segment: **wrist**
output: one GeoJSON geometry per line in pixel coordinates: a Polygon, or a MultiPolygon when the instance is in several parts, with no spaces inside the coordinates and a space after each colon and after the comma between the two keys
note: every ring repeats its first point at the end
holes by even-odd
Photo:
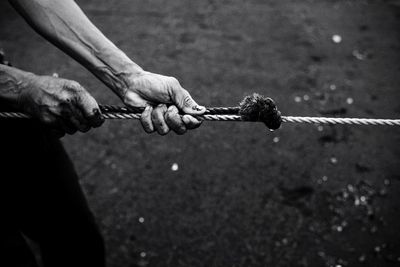
{"type": "Polygon", "coordinates": [[[131,79],[141,75],[144,71],[140,66],[135,63],[125,55],[122,51],[115,47],[115,49],[101,49],[101,54],[97,56],[98,61],[89,68],[93,74],[97,77],[120,97],[122,98],[125,94],[129,87],[130,81],[131,79]]]}
{"type": "Polygon", "coordinates": [[[21,105],[20,100],[22,95],[27,93],[32,85],[32,81],[35,79],[36,75],[32,73],[20,70],[16,68],[2,65],[0,65],[0,97],[2,100],[13,108],[20,109],[21,105]]]}

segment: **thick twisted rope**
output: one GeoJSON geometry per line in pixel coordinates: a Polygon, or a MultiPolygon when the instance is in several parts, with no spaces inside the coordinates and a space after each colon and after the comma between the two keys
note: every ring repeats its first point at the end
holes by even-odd
{"type": "MultiPolygon", "coordinates": [[[[389,126],[400,126],[400,119],[378,119],[356,118],[341,118],[319,117],[282,116],[282,122],[287,123],[297,123],[320,124],[329,124],[333,125],[338,124],[358,125],[389,126]]],[[[251,121],[245,119],[238,115],[239,107],[213,107],[207,109],[204,115],[194,116],[200,120],[209,121],[251,121]]],[[[100,108],[104,119],[140,119],[143,108],[130,108],[105,105],[101,105],[100,108]]],[[[18,112],[0,112],[0,118],[14,118],[27,119],[31,117],[26,114],[18,112]]]]}
{"type": "MultiPolygon", "coordinates": [[[[103,113],[113,112],[122,113],[141,113],[145,110],[144,109],[143,107],[133,107],[131,108],[118,106],[110,105],[100,105],[100,108],[103,113]]],[[[241,107],[209,107],[204,114],[209,115],[216,115],[227,114],[238,115],[240,108],[241,107]]]]}

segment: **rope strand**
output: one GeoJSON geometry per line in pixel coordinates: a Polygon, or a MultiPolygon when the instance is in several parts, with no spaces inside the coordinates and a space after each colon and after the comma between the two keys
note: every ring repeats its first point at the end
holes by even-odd
{"type": "MultiPolygon", "coordinates": [[[[329,124],[333,125],[337,124],[356,125],[389,126],[400,126],[400,119],[378,119],[356,118],[341,118],[319,117],[284,116],[282,116],[282,122],[289,123],[325,124],[329,124]]],[[[238,114],[239,108],[237,107],[215,107],[211,108],[207,108],[206,114],[194,116],[198,119],[205,121],[246,121],[238,114]]],[[[104,119],[140,119],[142,108],[129,109],[125,107],[102,105],[101,109],[103,113],[102,115],[104,119]],[[136,113],[132,111],[136,109],[136,113]]],[[[18,112],[0,112],[0,118],[15,119],[27,119],[31,118],[29,115],[18,112]]]]}

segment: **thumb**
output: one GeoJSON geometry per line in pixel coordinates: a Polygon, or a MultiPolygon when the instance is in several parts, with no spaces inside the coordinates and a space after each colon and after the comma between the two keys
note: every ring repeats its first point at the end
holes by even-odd
{"type": "Polygon", "coordinates": [[[175,89],[173,100],[175,105],[186,114],[197,115],[203,114],[206,110],[207,109],[203,106],[198,105],[193,99],[187,90],[181,88],[176,90],[175,89]]]}

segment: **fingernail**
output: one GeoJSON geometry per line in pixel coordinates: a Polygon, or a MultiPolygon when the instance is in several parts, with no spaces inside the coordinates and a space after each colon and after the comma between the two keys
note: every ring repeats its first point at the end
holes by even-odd
{"type": "Polygon", "coordinates": [[[192,106],[192,109],[196,111],[201,111],[205,109],[205,107],[204,106],[200,106],[196,105],[197,106],[192,106]]]}

